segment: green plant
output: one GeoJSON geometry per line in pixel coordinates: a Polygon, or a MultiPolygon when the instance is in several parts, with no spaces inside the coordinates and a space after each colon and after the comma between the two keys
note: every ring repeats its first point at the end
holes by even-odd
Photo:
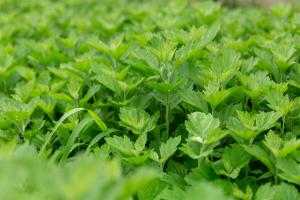
{"type": "Polygon", "coordinates": [[[279,4],[266,8],[245,7],[228,9],[213,1],[164,0],[160,1],[116,0],[64,0],[60,1],[48,0],[39,1],[1,0],[0,8],[0,199],[95,199],[125,200],[136,199],[147,200],[240,199],[245,200],[258,199],[299,200],[300,170],[300,128],[299,124],[300,116],[300,34],[299,7],[286,4],[279,4]]]}

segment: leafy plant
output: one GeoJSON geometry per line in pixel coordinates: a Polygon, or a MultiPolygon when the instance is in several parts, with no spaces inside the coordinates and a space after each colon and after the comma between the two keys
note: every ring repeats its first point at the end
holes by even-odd
{"type": "Polygon", "coordinates": [[[300,171],[299,167],[300,157],[299,127],[300,111],[300,67],[299,63],[300,37],[299,7],[284,3],[262,8],[251,7],[223,8],[220,2],[209,0],[202,1],[180,0],[169,1],[107,0],[96,1],[66,0],[56,1],[50,0],[12,1],[0,0],[0,199],[104,199],[116,200],[139,199],[143,200],[210,199],[240,199],[244,200],[261,199],[299,199],[300,171]]]}

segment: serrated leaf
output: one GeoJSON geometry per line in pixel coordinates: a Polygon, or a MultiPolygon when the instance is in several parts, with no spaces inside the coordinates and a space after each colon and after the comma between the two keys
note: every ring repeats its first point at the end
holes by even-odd
{"type": "Polygon", "coordinates": [[[250,146],[244,145],[241,146],[245,149],[245,151],[260,161],[266,166],[267,166],[270,171],[274,173],[275,171],[275,165],[269,157],[269,156],[262,148],[257,145],[254,144],[250,146]]]}
{"type": "Polygon", "coordinates": [[[179,145],[182,137],[178,136],[177,137],[171,138],[168,139],[166,143],[162,143],[159,149],[160,153],[160,163],[163,164],[176,152],[178,144],[179,145]]]}
{"type": "Polygon", "coordinates": [[[209,134],[213,131],[217,130],[219,127],[220,123],[219,119],[215,118],[210,114],[206,114],[201,112],[195,112],[193,113],[188,115],[188,121],[185,121],[185,126],[189,133],[200,138],[198,139],[204,143],[205,141],[206,143],[206,139],[209,134]]]}
{"type": "Polygon", "coordinates": [[[283,158],[294,152],[299,148],[300,148],[300,140],[294,137],[288,140],[285,140],[279,137],[279,135],[274,133],[273,131],[269,131],[269,132],[265,137],[264,143],[271,151],[276,157],[280,157],[283,158]]]}
{"type": "Polygon", "coordinates": [[[187,103],[193,106],[199,110],[203,112],[207,113],[208,109],[207,103],[204,100],[201,93],[200,92],[196,92],[192,90],[183,90],[182,92],[181,90],[182,100],[182,101],[187,103]]]}
{"type": "Polygon", "coordinates": [[[126,135],[122,136],[124,137],[116,136],[105,138],[105,141],[112,147],[118,151],[128,156],[134,156],[136,155],[134,145],[130,139],[126,135]]]}
{"type": "Polygon", "coordinates": [[[269,107],[275,111],[277,111],[281,113],[282,115],[286,115],[287,114],[292,110],[294,106],[293,102],[291,102],[288,96],[283,94],[277,90],[270,90],[272,91],[268,92],[265,98],[268,103],[268,107],[269,107]]]}
{"type": "Polygon", "coordinates": [[[119,116],[120,120],[121,120],[120,125],[130,130],[135,134],[140,135],[144,133],[148,133],[149,132],[155,128],[157,119],[156,118],[151,116],[146,112],[143,110],[137,108],[131,107],[122,107],[120,110],[119,116]]]}
{"type": "Polygon", "coordinates": [[[269,129],[276,125],[276,121],[281,117],[281,113],[272,111],[270,112],[262,112],[253,114],[247,112],[237,111],[238,117],[239,118],[233,117],[231,117],[227,123],[227,128],[230,130],[239,137],[244,139],[246,140],[253,139],[260,133],[269,129]]]}
{"type": "Polygon", "coordinates": [[[227,99],[229,98],[229,97],[236,88],[222,89],[220,89],[220,87],[219,83],[215,81],[210,81],[203,92],[204,96],[203,97],[213,108],[217,108],[216,107],[227,99]]]}
{"type": "Polygon", "coordinates": [[[134,146],[136,150],[138,153],[139,154],[144,150],[146,142],[147,142],[147,134],[145,133],[141,134],[143,135],[139,135],[138,139],[135,141],[134,146]]]}
{"type": "Polygon", "coordinates": [[[249,154],[245,152],[245,151],[242,147],[242,146],[236,144],[229,147],[231,148],[227,147],[225,148],[223,153],[222,154],[222,159],[213,163],[213,167],[216,172],[216,173],[228,176],[229,177],[234,179],[238,177],[240,170],[248,164],[251,158],[249,154]],[[235,158],[240,158],[238,159],[235,158]]]}
{"type": "Polygon", "coordinates": [[[280,159],[278,161],[276,167],[280,170],[279,177],[287,181],[295,184],[300,185],[300,164],[290,157],[282,159],[280,159]]]}
{"type": "Polygon", "coordinates": [[[270,183],[266,183],[268,184],[265,184],[259,187],[254,197],[255,200],[271,200],[275,199],[276,192],[273,187],[272,187],[270,183]]]}

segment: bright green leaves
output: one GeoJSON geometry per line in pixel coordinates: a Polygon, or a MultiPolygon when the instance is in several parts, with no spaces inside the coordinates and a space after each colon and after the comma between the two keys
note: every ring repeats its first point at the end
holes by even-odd
{"type": "Polygon", "coordinates": [[[187,61],[192,60],[201,53],[201,49],[205,47],[207,45],[212,41],[214,40],[220,30],[220,23],[216,23],[207,28],[203,26],[202,26],[198,28],[193,27],[188,34],[183,36],[185,41],[187,37],[188,38],[184,45],[176,51],[174,64],[177,65],[181,64],[187,61]]]}
{"type": "Polygon", "coordinates": [[[190,89],[185,90],[181,91],[181,95],[182,101],[196,108],[201,111],[206,112],[208,112],[208,106],[204,99],[202,94],[200,93],[202,92],[196,92],[190,89]]]}
{"type": "Polygon", "coordinates": [[[218,141],[223,138],[226,134],[226,133],[219,129],[220,121],[212,116],[211,114],[207,114],[199,112],[195,112],[189,115],[188,116],[188,121],[185,122],[185,126],[188,131],[191,135],[190,140],[196,141],[205,144],[210,144],[218,141]]]}
{"type": "MultiPolygon", "coordinates": [[[[188,131],[193,134],[201,137],[208,135],[209,132],[218,128],[220,123],[218,119],[212,118],[214,117],[210,114],[207,115],[207,114],[199,112],[196,112],[191,114],[187,116],[189,120],[185,122],[185,125],[188,131]]],[[[203,139],[200,140],[203,141],[203,139]]]]}
{"type": "Polygon", "coordinates": [[[42,198],[61,199],[79,199],[83,198],[108,200],[115,199],[127,199],[137,194],[138,191],[143,190],[149,184],[160,177],[159,171],[153,168],[147,167],[142,167],[126,175],[122,173],[121,164],[115,160],[106,161],[100,160],[96,155],[74,157],[72,161],[59,165],[55,165],[44,160],[37,156],[35,149],[31,146],[27,145],[21,145],[14,148],[7,146],[1,146],[1,151],[6,157],[1,156],[0,161],[3,169],[0,173],[0,186],[3,192],[0,195],[0,199],[38,199],[42,198]],[[12,180],[10,176],[14,176],[18,179],[12,180]],[[18,187],[22,184],[22,188],[18,187]]]}
{"type": "Polygon", "coordinates": [[[290,100],[288,96],[283,94],[280,92],[276,90],[271,90],[266,96],[265,98],[268,103],[268,108],[269,106],[272,110],[280,112],[283,115],[285,115],[289,113],[294,107],[294,103],[291,101],[290,100]]]}
{"type": "Polygon", "coordinates": [[[151,157],[154,161],[158,162],[161,166],[164,166],[165,162],[176,152],[178,144],[179,146],[181,139],[181,138],[180,136],[176,136],[178,137],[170,138],[164,143],[162,143],[159,149],[159,152],[160,158],[156,152],[153,152],[152,156],[151,157]]]}
{"type": "Polygon", "coordinates": [[[278,112],[264,112],[256,113],[252,114],[247,112],[237,111],[237,117],[231,117],[227,123],[227,127],[232,133],[234,138],[235,137],[239,137],[235,139],[240,138],[244,140],[248,140],[253,141],[256,136],[262,132],[267,130],[275,126],[277,121],[281,116],[282,115],[278,112]]]}
{"type": "Polygon", "coordinates": [[[240,54],[233,51],[223,51],[222,54],[212,58],[211,65],[206,73],[210,79],[211,80],[217,80],[219,83],[221,88],[224,88],[227,84],[235,75],[238,72],[240,64],[239,62],[240,56],[240,54]]]}
{"type": "Polygon", "coordinates": [[[91,68],[95,74],[95,79],[104,86],[115,93],[118,97],[126,98],[129,92],[133,91],[139,85],[140,85],[143,79],[136,79],[135,77],[124,80],[126,77],[128,73],[129,68],[125,68],[119,72],[118,72],[114,69],[104,64],[99,64],[101,65],[95,65],[91,68]]]}
{"type": "Polygon", "coordinates": [[[198,76],[199,82],[204,86],[203,95],[204,93],[204,98],[210,105],[214,109],[228,98],[236,88],[236,87],[225,89],[230,80],[236,75],[240,68],[240,54],[233,51],[222,51],[221,53],[215,56],[211,56],[210,61],[209,67],[203,67],[200,72],[198,76]]]}
{"type": "Polygon", "coordinates": [[[283,179],[296,184],[300,184],[300,171],[299,164],[297,158],[298,150],[300,147],[300,140],[295,137],[288,137],[283,139],[279,137],[279,135],[274,133],[273,131],[269,131],[269,133],[265,136],[265,140],[263,142],[266,147],[270,150],[275,157],[276,168],[278,174],[275,175],[277,175],[283,179]],[[278,172],[279,169],[279,174],[278,172]]]}
{"type": "Polygon", "coordinates": [[[267,50],[255,49],[257,55],[259,56],[261,65],[264,69],[269,71],[275,78],[278,81],[283,81],[283,76],[286,71],[296,63],[297,56],[296,55],[296,50],[293,39],[292,40],[289,36],[287,39],[280,41],[276,42],[272,41],[264,41],[262,46],[267,50]]]}
{"type": "Polygon", "coordinates": [[[246,166],[249,163],[251,156],[248,154],[246,152],[241,146],[237,145],[232,145],[231,147],[227,147],[225,148],[221,159],[213,163],[213,167],[216,172],[216,173],[224,175],[229,177],[233,179],[237,178],[242,168],[246,166]]]}
{"type": "Polygon", "coordinates": [[[144,133],[143,134],[139,136],[137,140],[136,140],[134,144],[134,148],[135,148],[138,154],[139,154],[144,150],[147,140],[147,135],[148,134],[144,133]]]}
{"type": "Polygon", "coordinates": [[[119,114],[120,122],[120,126],[124,127],[129,130],[133,133],[138,136],[134,144],[130,139],[130,138],[125,135],[123,137],[117,136],[110,137],[105,139],[107,143],[119,152],[124,155],[123,159],[130,163],[135,164],[140,164],[144,163],[153,152],[150,150],[145,150],[145,146],[147,141],[147,134],[155,128],[158,118],[157,116],[151,116],[143,110],[132,107],[122,107],[119,114]]]}
{"type": "Polygon", "coordinates": [[[245,145],[242,146],[246,152],[261,162],[266,166],[267,166],[269,170],[273,173],[275,172],[275,166],[271,159],[270,158],[268,153],[263,149],[260,146],[253,144],[249,146],[245,145]]]}
{"type": "Polygon", "coordinates": [[[4,97],[0,98],[0,117],[1,117],[9,121],[15,125],[20,133],[24,133],[26,127],[30,121],[31,116],[38,105],[39,99],[38,97],[31,100],[29,103],[25,104],[7,97],[4,97]]]}
{"type": "Polygon", "coordinates": [[[221,139],[225,137],[229,133],[225,130],[220,129],[220,123],[219,119],[215,118],[210,114],[207,114],[199,112],[195,112],[189,115],[188,114],[188,119],[185,123],[186,130],[190,133],[189,137],[187,139],[187,143],[182,146],[181,150],[192,158],[195,159],[201,159],[201,160],[213,152],[214,147],[219,143],[221,139]]]}
{"type": "Polygon", "coordinates": [[[298,8],[282,4],[269,8],[242,8],[224,9],[219,2],[179,0],[174,1],[102,0],[101,4],[94,0],[56,0],[6,1],[0,2],[0,158],[1,165],[0,180],[0,199],[119,199],[164,200],[201,199],[230,199],[227,195],[241,200],[262,199],[300,199],[295,185],[299,185],[300,136],[300,67],[299,63],[300,33],[298,8]],[[48,160],[48,165],[34,154],[36,148],[41,156],[48,160]],[[15,141],[21,148],[14,153],[11,141],[15,141]],[[30,151],[22,143],[33,145],[30,151]],[[121,160],[121,165],[113,160],[121,160]]]}
{"type": "Polygon", "coordinates": [[[72,96],[74,100],[78,100],[80,96],[80,90],[82,86],[81,80],[80,82],[79,80],[75,78],[71,78],[68,83],[67,85],[68,93],[72,96]]]}
{"type": "Polygon", "coordinates": [[[288,139],[284,139],[280,138],[278,134],[276,134],[272,131],[269,131],[269,132],[265,137],[264,143],[267,148],[277,157],[285,157],[290,154],[296,151],[300,146],[300,140],[295,137],[288,139]]]}
{"type": "Polygon", "coordinates": [[[287,42],[289,43],[274,43],[269,47],[274,59],[275,64],[276,64],[282,73],[283,73],[296,62],[296,57],[293,55],[296,53],[296,49],[292,41],[287,42]]]}
{"type": "MultiPolygon", "coordinates": [[[[288,79],[289,84],[295,87],[300,88],[300,81],[298,77],[300,76],[300,65],[298,65],[300,64],[296,65],[292,68],[290,73],[289,74],[289,81],[288,79]]],[[[299,39],[300,41],[300,36],[299,39]]]]}
{"type": "Polygon", "coordinates": [[[235,89],[236,88],[222,89],[221,90],[219,83],[216,81],[211,81],[205,88],[203,92],[204,96],[203,98],[207,101],[212,108],[213,109],[217,108],[216,107],[227,99],[228,99],[231,94],[235,89]]]}
{"type": "Polygon", "coordinates": [[[110,41],[109,44],[104,43],[103,41],[99,40],[98,41],[95,39],[90,42],[90,45],[97,49],[99,51],[113,57],[114,59],[119,60],[125,53],[129,47],[129,45],[123,42],[124,38],[123,36],[119,36],[110,41]]]}
{"type": "Polygon", "coordinates": [[[225,200],[232,200],[233,198],[227,196],[221,188],[217,187],[211,183],[201,182],[198,183],[189,188],[184,198],[184,200],[189,200],[197,198],[201,199],[212,200],[220,199],[225,200]],[[202,189],[199,189],[200,188],[202,189]]]}
{"type": "Polygon", "coordinates": [[[159,35],[154,35],[150,41],[152,47],[149,48],[149,51],[160,61],[165,65],[167,65],[173,58],[176,51],[176,47],[175,49],[176,44],[175,42],[167,40],[166,42],[163,37],[159,35]]]}
{"type": "Polygon", "coordinates": [[[280,185],[273,185],[272,187],[270,183],[268,183],[261,186],[260,186],[255,195],[254,200],[263,200],[261,199],[270,200],[284,200],[286,199],[295,200],[299,199],[300,196],[299,195],[296,188],[294,186],[284,183],[278,184],[280,185]]]}
{"type": "Polygon", "coordinates": [[[250,98],[254,100],[258,98],[261,95],[265,93],[268,89],[272,82],[268,76],[268,73],[265,71],[257,71],[257,72],[249,74],[248,76],[239,72],[238,76],[237,76],[244,87],[243,88],[243,89],[245,92],[250,98]]]}
{"type": "Polygon", "coordinates": [[[300,185],[300,171],[299,162],[290,157],[289,158],[281,159],[278,160],[277,167],[280,171],[278,175],[283,179],[289,182],[294,183],[298,185],[300,185]]]}
{"type": "MultiPolygon", "coordinates": [[[[45,150],[47,146],[53,138],[55,133],[58,129],[63,123],[63,122],[71,116],[79,112],[83,111],[87,111],[87,112],[98,126],[102,131],[106,131],[107,129],[106,125],[98,115],[93,111],[82,108],[74,108],[65,113],[57,122],[51,132],[50,131],[46,137],[44,144],[43,144],[39,153],[41,155],[43,155],[45,150]]],[[[75,138],[79,135],[80,131],[80,129],[83,129],[86,124],[88,124],[88,121],[90,120],[86,120],[86,122],[82,122],[80,123],[84,125],[81,127],[78,125],[79,127],[79,131],[75,130],[77,129],[74,130],[72,135],[70,136],[74,135],[74,139],[75,138]]],[[[70,137],[69,140],[70,142],[70,137]]],[[[71,143],[73,143],[72,141],[71,143]]]]}
{"type": "Polygon", "coordinates": [[[130,139],[126,135],[123,137],[115,136],[108,138],[105,139],[108,144],[117,150],[125,155],[130,156],[134,156],[138,154],[139,153],[135,151],[134,145],[130,139]]]}
{"type": "Polygon", "coordinates": [[[157,116],[151,116],[146,112],[140,109],[135,108],[131,107],[122,107],[120,110],[119,116],[120,120],[121,120],[120,125],[128,129],[133,133],[138,135],[142,135],[143,133],[147,133],[154,129],[156,125],[157,120],[157,116]]]}
{"type": "Polygon", "coordinates": [[[52,96],[48,94],[44,94],[46,95],[42,95],[38,104],[39,108],[40,108],[52,119],[54,118],[54,114],[56,103],[57,105],[57,100],[52,96]]]}
{"type": "Polygon", "coordinates": [[[152,152],[152,150],[145,150],[145,146],[147,141],[147,136],[145,132],[144,134],[140,135],[135,142],[132,142],[129,137],[128,138],[125,134],[123,137],[117,136],[109,137],[105,138],[106,143],[110,145],[116,152],[120,154],[121,152],[121,158],[127,162],[136,165],[140,165],[144,163],[150,156],[152,152]]]}

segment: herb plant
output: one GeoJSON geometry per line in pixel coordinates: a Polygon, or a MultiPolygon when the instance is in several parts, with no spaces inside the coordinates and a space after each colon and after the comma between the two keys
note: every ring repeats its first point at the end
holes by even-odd
{"type": "Polygon", "coordinates": [[[218,2],[178,0],[173,1],[103,0],[64,0],[60,1],[50,0],[0,0],[0,199],[86,199],[119,200],[123,199],[160,200],[226,199],[259,200],[263,199],[300,200],[300,63],[300,9],[286,4],[276,4],[269,8],[223,8],[218,2]]]}

